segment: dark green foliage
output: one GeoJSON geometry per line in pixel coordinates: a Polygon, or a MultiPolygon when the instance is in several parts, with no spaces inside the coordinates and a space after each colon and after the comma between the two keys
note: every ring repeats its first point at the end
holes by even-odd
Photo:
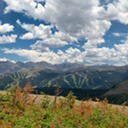
{"type": "Polygon", "coordinates": [[[66,98],[66,102],[67,106],[71,107],[71,109],[74,104],[75,104],[76,96],[73,96],[75,95],[71,92],[70,91],[66,98]]]}
{"type": "Polygon", "coordinates": [[[44,97],[44,98],[41,103],[41,107],[46,109],[47,108],[50,106],[50,100],[47,96],[46,94],[44,97]]]}
{"type": "MultiPolygon", "coordinates": [[[[128,95],[126,94],[122,94],[118,95],[110,95],[105,97],[108,99],[109,103],[115,104],[126,105],[128,106],[128,95]]],[[[104,97],[103,96],[103,98],[104,98],[104,97]]]]}

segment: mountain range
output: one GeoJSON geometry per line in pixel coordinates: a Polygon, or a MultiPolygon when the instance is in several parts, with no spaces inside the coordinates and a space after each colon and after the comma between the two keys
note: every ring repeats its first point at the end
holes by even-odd
{"type": "Polygon", "coordinates": [[[85,92],[89,95],[88,90],[95,92],[97,92],[96,95],[100,94],[100,91],[104,93],[113,89],[116,86],[120,83],[124,81],[128,80],[128,66],[120,66],[102,65],[88,66],[83,64],[71,63],[53,64],[55,65],[45,62],[40,62],[36,63],[30,62],[25,63],[21,62],[13,63],[9,61],[5,61],[7,62],[0,62],[0,90],[2,90],[6,89],[14,84],[17,84],[22,87],[28,82],[30,82],[35,90],[43,89],[48,89],[52,92],[54,88],[58,88],[70,90],[75,90],[80,93],[80,91],[85,92]]]}

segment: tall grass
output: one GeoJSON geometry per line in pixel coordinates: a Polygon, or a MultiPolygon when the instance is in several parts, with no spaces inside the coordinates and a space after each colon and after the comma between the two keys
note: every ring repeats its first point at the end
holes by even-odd
{"type": "Polygon", "coordinates": [[[27,84],[23,89],[20,88],[16,85],[7,91],[7,94],[1,95],[0,96],[0,128],[128,128],[128,109],[124,107],[120,108],[116,107],[112,107],[112,106],[108,104],[107,100],[102,101],[98,101],[98,103],[94,103],[90,100],[86,101],[76,101],[76,97],[70,92],[66,98],[59,99],[58,100],[56,96],[56,102],[52,101],[46,96],[45,95],[40,104],[36,102],[37,97],[33,99],[29,94],[32,90],[31,84],[27,84]]]}

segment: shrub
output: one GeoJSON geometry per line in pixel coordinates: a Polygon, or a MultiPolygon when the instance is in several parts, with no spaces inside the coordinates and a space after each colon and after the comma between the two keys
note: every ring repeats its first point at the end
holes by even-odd
{"type": "Polygon", "coordinates": [[[92,102],[91,100],[85,101],[76,101],[76,98],[71,91],[66,98],[60,98],[62,99],[56,101],[56,106],[54,106],[54,98],[52,102],[51,103],[51,99],[49,99],[47,95],[44,95],[42,99],[42,104],[35,102],[35,98],[34,101],[29,94],[32,90],[32,88],[30,84],[27,85],[27,86],[22,89],[15,85],[10,89],[6,92],[8,93],[0,96],[0,128],[127,128],[128,126],[128,108],[124,106],[125,107],[120,108],[109,105],[107,100],[102,101],[92,102]]]}

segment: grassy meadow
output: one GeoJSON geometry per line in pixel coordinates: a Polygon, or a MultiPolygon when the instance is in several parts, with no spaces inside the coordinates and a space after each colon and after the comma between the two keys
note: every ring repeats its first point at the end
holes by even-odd
{"type": "Polygon", "coordinates": [[[91,100],[85,101],[78,101],[71,91],[65,98],[63,97],[58,97],[58,95],[53,96],[51,97],[46,95],[42,93],[42,95],[34,95],[30,94],[32,90],[32,89],[31,85],[27,84],[23,89],[20,88],[16,85],[11,88],[5,92],[0,94],[0,128],[128,128],[128,109],[126,106],[122,106],[110,105],[107,100],[99,101],[97,98],[97,102],[92,102],[91,100]]]}

